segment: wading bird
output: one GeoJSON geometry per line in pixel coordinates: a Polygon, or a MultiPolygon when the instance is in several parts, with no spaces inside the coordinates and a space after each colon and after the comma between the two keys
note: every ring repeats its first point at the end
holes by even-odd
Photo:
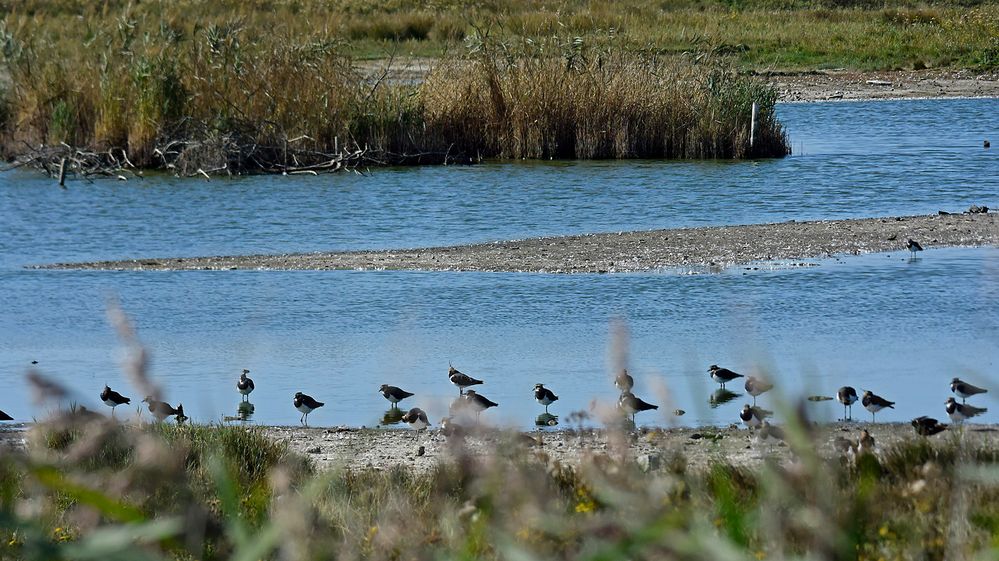
{"type": "Polygon", "coordinates": [[[101,401],[106,405],[112,407],[112,416],[114,416],[115,408],[119,405],[125,405],[130,403],[130,399],[113,390],[108,386],[106,385],[100,396],[101,401]]]}
{"type": "Polygon", "coordinates": [[[310,396],[300,392],[296,392],[293,400],[293,404],[296,409],[301,412],[300,423],[307,426],[307,416],[313,411],[325,405],[323,402],[319,402],[310,396]]]}
{"type": "Polygon", "coordinates": [[[852,404],[858,400],[858,395],[855,389],[850,386],[842,386],[837,393],[837,400],[844,405],[844,421],[848,420],[852,420],[852,404]]]}
{"type": "Polygon", "coordinates": [[[952,392],[961,397],[963,402],[968,398],[978,394],[985,393],[989,390],[978,387],[963,381],[958,378],[953,378],[950,388],[952,392]]]}
{"type": "Polygon", "coordinates": [[[379,391],[392,405],[394,408],[401,401],[414,395],[413,393],[405,391],[398,387],[385,384],[381,384],[379,391]]]}
{"type": "Polygon", "coordinates": [[[459,371],[452,366],[449,365],[449,374],[448,374],[450,382],[459,388],[459,395],[463,394],[465,389],[471,386],[476,385],[483,384],[483,381],[471,377],[459,371]]]}
{"type": "Polygon", "coordinates": [[[865,391],[862,398],[862,404],[872,415],[872,423],[875,422],[875,413],[885,408],[893,408],[894,402],[889,401],[869,391],[865,391]]]}
{"type": "Polygon", "coordinates": [[[534,388],[534,394],[536,401],[545,406],[545,412],[548,413],[548,406],[559,399],[551,390],[546,388],[541,383],[537,383],[534,388]]]}
{"type": "Polygon", "coordinates": [[[712,379],[716,382],[720,384],[723,389],[726,383],[743,376],[728,369],[720,367],[716,365],[711,365],[708,371],[712,379]]]}
{"type": "Polygon", "coordinates": [[[239,392],[243,397],[243,399],[248,401],[248,395],[255,389],[254,382],[247,375],[250,371],[244,368],[237,383],[237,388],[239,392]]]}

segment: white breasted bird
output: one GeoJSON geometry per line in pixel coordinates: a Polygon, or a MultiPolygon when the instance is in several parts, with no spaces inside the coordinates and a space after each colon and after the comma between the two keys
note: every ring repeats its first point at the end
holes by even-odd
{"type": "Polygon", "coordinates": [[[715,382],[719,383],[722,388],[724,388],[726,383],[743,376],[742,374],[739,374],[726,368],[722,368],[716,365],[711,365],[708,371],[711,377],[715,382]]]}
{"type": "Polygon", "coordinates": [[[296,409],[301,412],[300,423],[301,423],[307,426],[307,419],[309,414],[313,411],[325,405],[324,403],[316,400],[312,397],[301,392],[296,392],[293,400],[293,404],[296,409]]]}
{"type": "Polygon", "coordinates": [[[243,397],[244,400],[248,400],[248,396],[255,388],[253,380],[246,375],[250,372],[248,369],[243,369],[240,377],[237,382],[237,388],[239,392],[243,397]]]}
{"type": "Polygon", "coordinates": [[[963,381],[956,377],[952,380],[950,388],[952,392],[962,398],[962,401],[977,394],[985,393],[989,390],[978,387],[963,381]]]}
{"type": "Polygon", "coordinates": [[[872,415],[872,422],[875,422],[875,413],[885,408],[894,408],[893,406],[896,402],[889,401],[877,395],[870,391],[865,391],[862,398],[862,404],[872,415]]]}
{"type": "Polygon", "coordinates": [[[551,390],[546,388],[540,382],[534,386],[534,394],[536,401],[545,406],[545,412],[548,413],[548,406],[550,405],[559,399],[551,390]]]}
{"type": "Polygon", "coordinates": [[[949,397],[945,403],[945,408],[948,415],[953,422],[959,423],[965,420],[987,412],[987,408],[981,408],[966,404],[958,403],[953,397],[949,397]]]}

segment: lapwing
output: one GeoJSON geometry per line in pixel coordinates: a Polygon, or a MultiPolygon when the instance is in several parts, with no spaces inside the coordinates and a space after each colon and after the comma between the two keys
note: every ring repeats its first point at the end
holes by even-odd
{"type": "Polygon", "coordinates": [[[757,410],[752,407],[748,404],[745,404],[739,415],[744,424],[749,428],[752,429],[760,427],[765,417],[763,417],[757,414],[757,410]]]}
{"type": "Polygon", "coordinates": [[[417,431],[425,429],[430,425],[427,415],[424,410],[417,408],[412,408],[407,413],[402,416],[401,420],[406,423],[412,428],[417,431]]]}
{"type": "Polygon", "coordinates": [[[618,403],[619,407],[625,412],[630,415],[633,423],[634,423],[635,415],[639,412],[658,409],[658,405],[651,404],[642,400],[629,391],[621,393],[618,403]]]}
{"type": "Polygon", "coordinates": [[[756,405],[756,397],[764,393],[773,389],[774,385],[760,378],[753,376],[748,376],[744,385],[746,392],[753,396],[753,404],[756,405]]]}
{"type": "Polygon", "coordinates": [[[837,393],[837,400],[844,405],[844,421],[852,420],[852,404],[858,400],[858,395],[855,389],[850,386],[842,386],[837,393]]]}
{"type": "Polygon", "coordinates": [[[978,394],[985,393],[989,390],[978,387],[963,381],[958,378],[953,378],[950,388],[952,392],[961,397],[963,402],[968,398],[978,394]]]}
{"type": "Polygon", "coordinates": [[[248,401],[248,396],[255,388],[253,380],[246,375],[250,372],[248,369],[243,369],[239,379],[237,382],[237,388],[239,392],[243,397],[244,400],[248,401]]]}
{"type": "Polygon", "coordinates": [[[931,436],[942,432],[948,428],[949,425],[940,423],[937,419],[926,416],[921,416],[912,420],[911,423],[918,435],[925,436],[931,436]]]}
{"type": "Polygon", "coordinates": [[[465,389],[471,386],[476,385],[483,384],[483,381],[476,379],[461,372],[449,365],[449,380],[459,388],[459,395],[463,394],[465,389]]]}
{"type": "Polygon", "coordinates": [[[865,391],[861,400],[862,404],[872,415],[872,422],[875,422],[875,413],[885,408],[893,408],[894,402],[889,401],[877,395],[870,391],[865,391]]]}
{"type": "Polygon", "coordinates": [[[614,384],[620,391],[625,392],[631,391],[634,385],[634,378],[628,373],[627,369],[622,369],[620,373],[615,377],[614,384]]]}
{"type": "Polygon", "coordinates": [[[476,413],[477,420],[481,412],[489,408],[498,406],[498,403],[494,402],[470,389],[465,391],[464,396],[465,405],[471,407],[476,413]]]}
{"type": "Polygon", "coordinates": [[[955,423],[960,423],[965,420],[987,412],[987,408],[981,408],[966,404],[957,403],[953,397],[949,397],[945,403],[945,408],[951,420],[955,423]]]}
{"type": "Polygon", "coordinates": [[[728,369],[720,367],[716,365],[711,365],[708,371],[712,379],[720,384],[721,388],[724,388],[726,383],[743,376],[728,369]]]}
{"type": "Polygon", "coordinates": [[[301,412],[300,423],[307,426],[307,416],[314,410],[324,406],[324,403],[316,400],[310,396],[300,392],[296,392],[293,400],[293,404],[296,409],[301,412]]]}
{"type": "Polygon", "coordinates": [[[545,412],[548,413],[548,406],[559,399],[551,390],[546,388],[540,382],[534,386],[534,394],[536,401],[545,406],[545,412]]]}
{"type": "Polygon", "coordinates": [[[413,393],[405,391],[398,387],[385,384],[381,384],[379,391],[383,396],[386,399],[391,402],[392,406],[396,407],[399,402],[414,395],[413,393]]]}
{"type": "Polygon", "coordinates": [[[106,385],[100,395],[101,401],[106,405],[112,407],[112,416],[114,416],[115,408],[119,405],[125,405],[130,404],[130,398],[124,396],[117,392],[112,390],[109,386],[106,385]]]}
{"type": "Polygon", "coordinates": [[[175,416],[179,424],[188,418],[184,415],[182,403],[175,408],[165,402],[156,400],[150,396],[146,396],[143,400],[144,403],[147,403],[149,412],[160,422],[171,416],[175,416]]]}

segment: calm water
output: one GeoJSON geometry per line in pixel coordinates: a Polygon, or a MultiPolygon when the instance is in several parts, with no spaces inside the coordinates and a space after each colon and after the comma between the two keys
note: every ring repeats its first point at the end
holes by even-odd
{"type": "MultiPolygon", "coordinates": [[[[551,275],[387,272],[171,272],[125,273],[27,270],[24,265],[47,262],[149,256],[249,253],[430,245],[568,233],[962,210],[975,203],[999,208],[999,151],[981,149],[982,138],[999,139],[999,99],[792,105],[780,107],[797,154],[784,160],[734,163],[632,162],[509,164],[376,171],[368,175],[199,181],[159,177],[125,183],[76,181],[65,192],[33,174],[0,175],[0,381],[6,389],[0,408],[23,420],[41,412],[30,404],[21,377],[30,360],[78,392],[78,401],[102,409],[95,396],[104,383],[127,390],[117,365],[119,347],[104,318],[105,299],[117,294],[153,353],[153,373],[198,421],[236,414],[235,376],[245,366],[257,382],[255,422],[280,424],[297,422],[290,395],[300,389],[329,404],[312,415],[313,424],[376,425],[388,405],[376,391],[380,383],[394,383],[419,394],[403,404],[424,406],[438,420],[457,391],[446,381],[447,362],[488,382],[480,392],[502,405],[484,416],[491,421],[526,426],[543,409],[530,398],[534,382],[543,381],[562,397],[551,412],[562,415],[615,396],[608,380],[609,323],[619,317],[630,327],[630,361],[641,397],[687,410],[683,423],[728,422],[746,397],[709,409],[707,366],[715,362],[741,371],[766,370],[790,393],[831,393],[843,382],[870,389],[900,403],[878,419],[905,420],[924,412],[941,416],[949,379],[957,374],[985,384],[995,378],[999,347],[999,250],[929,250],[914,262],[901,252],[821,262],[813,268],[752,271],[737,269],[714,275],[551,275]]],[[[825,404],[816,407],[832,418],[837,406],[825,404]]],[[[663,417],[648,413],[644,422],[664,422],[663,417]]]]}

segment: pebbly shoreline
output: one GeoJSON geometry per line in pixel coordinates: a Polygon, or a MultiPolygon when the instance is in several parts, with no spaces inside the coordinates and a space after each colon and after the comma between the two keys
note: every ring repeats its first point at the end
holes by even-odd
{"type": "Polygon", "coordinates": [[[973,214],[966,213],[778,223],[589,234],[410,249],[266,255],[142,258],[128,260],[46,264],[33,266],[39,269],[77,269],[129,271],[158,270],[384,270],[579,273],[642,272],[683,268],[704,268],[712,270],[763,261],[820,258],[846,254],[857,254],[903,250],[907,237],[919,241],[925,248],[999,246],[999,222],[995,213],[973,214]]]}

